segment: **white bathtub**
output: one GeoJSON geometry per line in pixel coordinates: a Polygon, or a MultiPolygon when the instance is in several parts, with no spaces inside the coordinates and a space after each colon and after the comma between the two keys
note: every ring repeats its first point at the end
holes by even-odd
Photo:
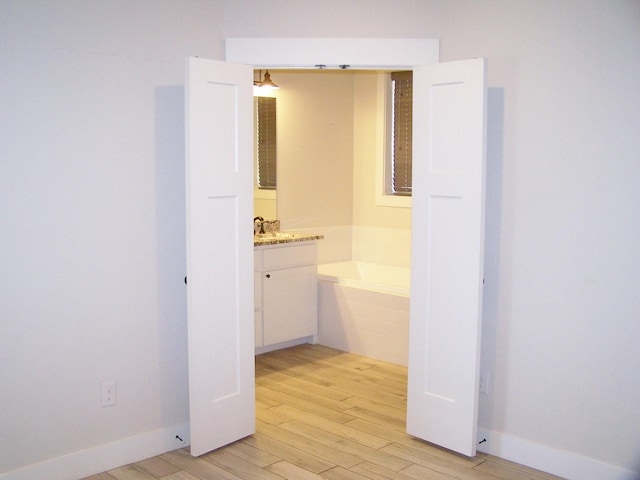
{"type": "Polygon", "coordinates": [[[318,340],[321,344],[346,351],[406,366],[408,353],[409,295],[410,269],[400,267],[362,262],[351,261],[327,264],[319,264],[318,269],[318,340]]]}

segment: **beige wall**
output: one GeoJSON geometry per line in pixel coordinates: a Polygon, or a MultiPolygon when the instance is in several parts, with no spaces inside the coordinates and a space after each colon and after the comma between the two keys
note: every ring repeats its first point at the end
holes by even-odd
{"type": "Polygon", "coordinates": [[[347,225],[410,229],[410,208],[378,207],[375,200],[376,164],[380,159],[376,128],[378,115],[382,115],[382,102],[377,93],[377,74],[372,72],[271,71],[281,88],[275,95],[278,99],[278,217],[283,223],[283,228],[290,228],[347,225]]]}
{"type": "Polygon", "coordinates": [[[404,208],[380,206],[376,205],[376,170],[382,166],[377,164],[382,162],[379,151],[382,147],[376,130],[378,117],[384,115],[383,104],[385,100],[378,95],[377,82],[378,74],[371,72],[354,72],[354,179],[354,225],[374,227],[410,229],[411,225],[411,208],[404,208]]]}
{"type": "Polygon", "coordinates": [[[272,220],[277,218],[276,207],[276,200],[272,199],[258,198],[254,196],[254,216],[260,216],[268,220],[272,220]]]}
{"type": "Polygon", "coordinates": [[[353,217],[353,178],[352,169],[353,147],[353,79],[341,72],[295,71],[271,71],[272,79],[282,88],[277,92],[278,138],[278,197],[277,214],[283,229],[298,229],[307,227],[351,225],[353,217]]]}

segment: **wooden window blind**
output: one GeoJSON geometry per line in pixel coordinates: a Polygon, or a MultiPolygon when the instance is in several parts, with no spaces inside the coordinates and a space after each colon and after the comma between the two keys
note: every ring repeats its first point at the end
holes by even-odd
{"type": "Polygon", "coordinates": [[[257,139],[257,180],[258,188],[263,189],[276,189],[276,114],[276,98],[268,97],[257,97],[257,113],[256,117],[257,139]]]}
{"type": "Polygon", "coordinates": [[[412,71],[392,72],[393,112],[392,119],[393,124],[392,143],[392,163],[391,167],[392,175],[392,193],[396,195],[411,195],[412,187],[412,71]]]}

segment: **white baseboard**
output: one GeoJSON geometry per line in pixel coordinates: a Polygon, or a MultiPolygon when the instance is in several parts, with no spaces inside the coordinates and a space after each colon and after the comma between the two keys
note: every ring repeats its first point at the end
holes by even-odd
{"type": "Polygon", "coordinates": [[[514,462],[571,480],[636,480],[640,479],[640,473],[632,471],[591,458],[539,444],[511,435],[499,432],[479,429],[478,438],[485,438],[486,442],[478,445],[478,450],[514,462]]]}
{"type": "Polygon", "coordinates": [[[302,337],[300,338],[265,346],[255,347],[254,352],[255,356],[273,351],[287,348],[295,346],[309,343],[314,344],[318,342],[316,336],[308,336],[306,337],[302,337]]]}
{"type": "MultiPolygon", "coordinates": [[[[80,451],[0,474],[0,480],[31,480],[35,478],[45,478],[49,480],[75,480],[138,461],[189,445],[189,428],[187,423],[164,429],[161,429],[80,451]]],[[[486,438],[486,442],[479,445],[477,450],[517,463],[571,480],[639,480],[639,473],[593,459],[532,442],[509,434],[479,429],[479,438],[486,438]]]]}
{"type": "Polygon", "coordinates": [[[189,445],[189,427],[187,423],[168,428],[156,430],[69,454],[58,457],[0,474],[0,480],[31,480],[35,479],[60,480],[76,480],[121,466],[135,462],[189,445]]]}

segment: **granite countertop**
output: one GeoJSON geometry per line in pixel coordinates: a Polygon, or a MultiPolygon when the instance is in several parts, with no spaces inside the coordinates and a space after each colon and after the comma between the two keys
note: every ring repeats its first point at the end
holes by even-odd
{"type": "Polygon", "coordinates": [[[323,235],[292,232],[276,232],[274,233],[258,234],[254,236],[254,247],[258,246],[270,245],[309,241],[324,239],[323,235]]]}

